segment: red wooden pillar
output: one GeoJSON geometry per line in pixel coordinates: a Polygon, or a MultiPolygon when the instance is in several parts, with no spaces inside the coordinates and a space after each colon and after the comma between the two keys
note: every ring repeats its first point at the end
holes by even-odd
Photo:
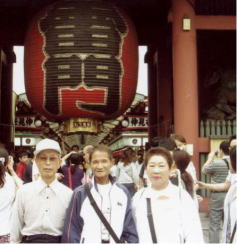
{"type": "Polygon", "coordinates": [[[175,133],[183,135],[187,140],[187,142],[193,144],[194,150],[193,160],[195,164],[197,172],[199,172],[199,154],[198,143],[199,130],[198,107],[198,87],[197,64],[196,30],[195,27],[195,14],[192,5],[186,0],[172,0],[172,15],[173,23],[172,32],[173,54],[173,81],[174,103],[174,127],[175,133]],[[182,22],[184,17],[191,19],[191,30],[187,31],[183,30],[182,22]]]}

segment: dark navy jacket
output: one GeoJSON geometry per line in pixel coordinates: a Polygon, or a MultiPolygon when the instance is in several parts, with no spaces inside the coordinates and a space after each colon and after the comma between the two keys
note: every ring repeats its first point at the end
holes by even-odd
{"type": "MultiPolygon", "coordinates": [[[[95,211],[91,205],[86,193],[84,186],[80,186],[74,190],[74,191],[70,205],[68,209],[62,238],[62,243],[101,243],[101,227],[102,223],[95,211]]],[[[112,186],[109,194],[111,203],[111,213],[110,224],[117,235],[120,238],[124,241],[132,243],[138,243],[138,235],[136,229],[134,220],[132,214],[131,203],[131,199],[129,193],[125,187],[115,182],[111,179],[112,186]]],[[[93,177],[92,183],[90,181],[90,186],[91,192],[97,204],[100,209],[102,202],[102,197],[99,192],[96,184],[93,177]]],[[[110,237],[110,243],[115,243],[112,237],[110,237]]]]}

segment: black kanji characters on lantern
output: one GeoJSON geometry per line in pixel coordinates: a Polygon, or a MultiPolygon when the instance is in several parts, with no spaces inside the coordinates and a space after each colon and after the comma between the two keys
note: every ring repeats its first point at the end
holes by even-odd
{"type": "Polygon", "coordinates": [[[55,4],[40,21],[39,27],[45,41],[44,50],[46,54],[46,58],[44,63],[45,79],[45,109],[52,114],[59,114],[61,110],[61,106],[60,89],[67,87],[67,88],[74,89],[82,84],[86,88],[104,88],[107,92],[104,104],[83,104],[79,106],[83,109],[90,111],[96,111],[108,115],[115,113],[119,109],[120,101],[121,77],[123,73],[122,66],[120,59],[122,42],[124,37],[127,32],[127,27],[123,19],[115,8],[107,3],[95,1],[70,1],[65,1],[55,4]]]}

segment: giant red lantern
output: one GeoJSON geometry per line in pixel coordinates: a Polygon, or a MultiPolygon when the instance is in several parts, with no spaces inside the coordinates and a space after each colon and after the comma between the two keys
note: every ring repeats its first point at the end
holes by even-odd
{"type": "Polygon", "coordinates": [[[63,120],[77,117],[84,118],[107,119],[112,119],[120,115],[130,106],[135,94],[137,82],[138,58],[138,48],[135,30],[131,21],[121,10],[107,2],[82,0],[67,0],[63,1],[59,1],[49,6],[36,15],[31,22],[28,29],[25,40],[25,82],[27,95],[30,102],[36,111],[44,115],[49,119],[58,120],[63,120]]]}

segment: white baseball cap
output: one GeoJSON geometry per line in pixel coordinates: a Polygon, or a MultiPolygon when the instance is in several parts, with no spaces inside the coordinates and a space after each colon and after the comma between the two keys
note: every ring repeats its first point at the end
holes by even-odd
{"type": "Polygon", "coordinates": [[[44,150],[53,150],[57,151],[60,155],[61,153],[61,149],[58,142],[54,140],[50,139],[45,139],[41,140],[36,146],[36,150],[35,148],[34,155],[36,156],[41,152],[44,150]]]}

